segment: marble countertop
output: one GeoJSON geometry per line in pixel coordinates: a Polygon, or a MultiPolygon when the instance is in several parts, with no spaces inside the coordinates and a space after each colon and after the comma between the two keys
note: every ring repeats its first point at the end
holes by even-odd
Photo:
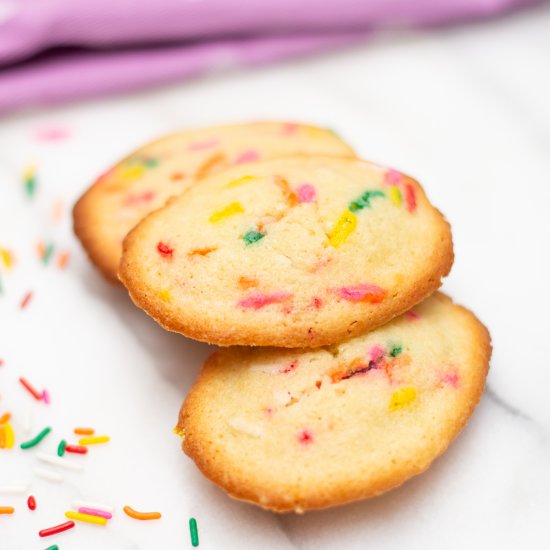
{"type": "Polygon", "coordinates": [[[47,424],[55,428],[41,449],[54,452],[60,438],[70,436],[73,425],[92,425],[113,439],[81,459],[85,472],[66,472],[60,485],[31,475],[37,460],[31,452],[0,450],[0,485],[29,478],[39,509],[30,514],[23,497],[0,495],[0,505],[15,505],[14,516],[0,516],[1,550],[40,549],[56,542],[61,550],[190,548],[187,519],[197,517],[201,549],[377,549],[541,548],[548,539],[547,524],[550,511],[550,363],[545,348],[549,324],[550,151],[550,5],[546,6],[488,22],[440,30],[385,34],[361,45],[327,55],[244,71],[229,69],[190,83],[52,109],[17,114],[0,121],[0,245],[15,252],[16,263],[11,271],[1,270],[0,317],[0,414],[10,409],[19,442],[26,437],[21,419],[32,413],[30,436],[47,424]],[[442,458],[425,474],[382,497],[323,512],[278,516],[230,499],[203,478],[179,449],[179,439],[172,432],[181,402],[211,348],[165,332],[131,304],[123,290],[108,285],[89,264],[71,231],[68,209],[93,178],[129,150],[155,136],[181,128],[258,118],[299,119],[335,128],[366,158],[393,166],[417,177],[452,224],[457,260],[443,287],[455,300],[473,309],[492,331],[494,352],[487,390],[469,425],[442,458]],[[37,530],[64,521],[64,512],[78,496],[115,504],[115,517],[106,529],[83,524],[51,541],[37,538],[37,530]],[[56,267],[56,254],[47,267],[37,261],[36,241],[55,242],[56,252],[70,250],[70,260],[64,271],[56,267]],[[35,402],[17,383],[20,375],[51,392],[51,405],[35,402]],[[164,513],[159,522],[136,522],[121,512],[124,505],[164,513]],[[31,200],[24,193],[20,173],[31,163],[36,163],[37,193],[31,200]],[[37,140],[36,133],[53,126],[68,129],[68,138],[52,141],[37,140]],[[34,294],[24,311],[18,305],[28,290],[34,294]]]}

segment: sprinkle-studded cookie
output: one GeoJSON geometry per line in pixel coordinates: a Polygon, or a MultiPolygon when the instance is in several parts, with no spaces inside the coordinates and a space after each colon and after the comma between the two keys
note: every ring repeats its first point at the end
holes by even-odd
{"type": "Polygon", "coordinates": [[[194,461],[203,474],[234,497],[279,512],[323,508],[377,495],[396,487],[428,468],[434,459],[443,453],[467,422],[481,395],[486,377],[491,350],[489,334],[475,316],[440,293],[436,293],[412,310],[373,332],[334,346],[315,350],[285,350],[269,348],[231,348],[217,352],[208,360],[182,407],[176,432],[183,437],[183,449],[194,461]]]}
{"type": "Polygon", "coordinates": [[[253,123],[182,132],[159,140],[142,147],[101,176],[77,203],[74,209],[74,229],[93,263],[113,282],[118,282],[117,275],[123,238],[147,214],[162,206],[168,198],[181,193],[198,180],[235,165],[299,154],[307,155],[318,154],[342,156],[355,156],[352,150],[330,130],[302,124],[272,122],[253,123]]]}
{"type": "Polygon", "coordinates": [[[221,345],[266,345],[286,347],[311,347],[332,344],[377,327],[413,306],[437,289],[452,265],[453,256],[450,228],[441,215],[428,201],[419,184],[408,176],[361,160],[329,157],[297,157],[245,165],[210,177],[146,218],[126,237],[119,275],[135,303],[168,329],[193,338],[221,345]]]}

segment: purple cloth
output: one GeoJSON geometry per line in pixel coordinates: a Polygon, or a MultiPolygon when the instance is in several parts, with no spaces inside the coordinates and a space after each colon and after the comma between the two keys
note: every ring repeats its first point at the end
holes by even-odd
{"type": "Polygon", "coordinates": [[[0,113],[27,105],[59,102],[146,86],[193,76],[228,65],[253,65],[340,46],[359,40],[373,30],[390,26],[430,25],[489,16],[533,3],[531,0],[197,0],[0,0],[0,113]]]}

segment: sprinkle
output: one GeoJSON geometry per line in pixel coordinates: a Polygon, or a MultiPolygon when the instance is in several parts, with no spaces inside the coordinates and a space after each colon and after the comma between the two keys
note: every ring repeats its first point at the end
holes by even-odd
{"type": "Polygon", "coordinates": [[[196,519],[192,517],[189,521],[190,535],[191,539],[191,543],[193,547],[198,547],[199,545],[199,540],[197,524],[196,519]]]}
{"type": "Polygon", "coordinates": [[[0,247],[0,258],[2,261],[6,269],[11,269],[11,268],[13,264],[13,256],[11,252],[4,248],[0,247]]]}
{"type": "Polygon", "coordinates": [[[237,187],[250,182],[254,180],[255,178],[254,176],[246,175],[248,176],[244,176],[232,181],[226,185],[226,188],[232,188],[237,187]]]}
{"type": "Polygon", "coordinates": [[[271,304],[283,302],[292,297],[292,294],[282,291],[267,295],[260,292],[255,292],[251,294],[246,298],[238,302],[238,305],[244,308],[259,309],[271,304]]]}
{"type": "Polygon", "coordinates": [[[414,187],[409,183],[405,185],[405,198],[407,209],[410,213],[414,212],[416,209],[416,197],[414,187]]]}
{"type": "Polygon", "coordinates": [[[124,205],[129,206],[137,205],[137,204],[150,202],[155,196],[155,193],[152,191],[146,191],[140,194],[129,194],[124,202],[124,205]]]}
{"type": "Polygon", "coordinates": [[[323,303],[321,298],[317,297],[313,297],[312,301],[312,305],[317,309],[319,309],[322,307],[323,303]]]}
{"type": "Polygon", "coordinates": [[[224,156],[221,152],[213,155],[202,164],[199,168],[195,174],[195,179],[201,179],[207,176],[215,170],[220,170],[226,162],[225,154],[224,156]]]}
{"type": "Polygon", "coordinates": [[[52,256],[54,251],[54,247],[53,243],[49,243],[46,247],[43,247],[43,252],[41,256],[42,264],[47,265],[48,264],[52,256]]]}
{"type": "Polygon", "coordinates": [[[287,180],[280,176],[274,176],[274,183],[278,186],[282,193],[285,201],[289,207],[294,207],[299,202],[298,198],[294,192],[291,188],[287,180]]]}
{"type": "Polygon", "coordinates": [[[52,126],[50,127],[39,128],[35,133],[35,138],[40,141],[58,141],[66,139],[70,136],[70,131],[68,128],[60,126],[52,126]]]}
{"type": "Polygon", "coordinates": [[[170,303],[172,300],[171,294],[169,290],[161,290],[159,294],[160,300],[166,303],[170,303]]]}
{"type": "Polygon", "coordinates": [[[409,320],[416,320],[420,319],[420,315],[416,312],[414,310],[410,310],[406,312],[405,315],[409,320]]]}
{"type": "Polygon", "coordinates": [[[70,470],[77,471],[82,471],[83,467],[81,464],[77,464],[70,461],[64,458],[58,457],[60,456],[51,455],[41,452],[37,452],[35,456],[38,460],[57,466],[70,470]]]}
{"type": "Polygon", "coordinates": [[[444,373],[441,377],[441,384],[453,386],[451,387],[455,388],[459,388],[459,377],[458,372],[455,366],[452,366],[448,372],[444,373]]]}
{"type": "Polygon", "coordinates": [[[386,296],[387,292],[379,286],[369,283],[364,283],[358,285],[339,288],[337,291],[340,296],[348,301],[357,302],[365,302],[375,304],[382,302],[386,296]]]}
{"type": "Polygon", "coordinates": [[[70,252],[68,251],[64,251],[59,254],[57,260],[57,265],[59,269],[64,269],[66,266],[70,257],[70,252]]]}
{"type": "Polygon", "coordinates": [[[51,427],[46,427],[37,435],[32,439],[26,442],[22,443],[21,442],[20,448],[23,449],[27,449],[31,448],[35,446],[39,443],[50,433],[51,429],[51,427]]]}
{"type": "Polygon", "coordinates": [[[70,511],[65,512],[65,516],[69,519],[80,521],[92,524],[101,525],[103,526],[107,524],[107,520],[105,517],[101,517],[89,514],[86,514],[78,512],[70,511]]]}
{"type": "Polygon", "coordinates": [[[15,510],[13,507],[9,506],[0,506],[0,514],[13,514],[15,510]]]}
{"type": "Polygon", "coordinates": [[[86,427],[77,427],[72,431],[77,435],[94,435],[96,431],[92,428],[86,427]]]}
{"type": "Polygon", "coordinates": [[[282,131],[284,135],[292,135],[299,131],[299,125],[294,123],[284,123],[282,131]]]}
{"type": "Polygon", "coordinates": [[[159,163],[158,159],[152,158],[148,158],[144,160],[144,164],[149,168],[153,168],[158,166],[159,163]]]}
{"type": "Polygon", "coordinates": [[[249,150],[245,151],[236,159],[235,164],[239,164],[256,161],[260,159],[260,156],[258,152],[253,150],[249,150]]]}
{"type": "Polygon", "coordinates": [[[59,457],[61,457],[65,454],[66,446],[67,445],[66,440],[62,439],[59,444],[57,449],[57,453],[59,457]]]}
{"type": "Polygon", "coordinates": [[[416,398],[417,394],[416,389],[412,387],[402,388],[394,392],[391,397],[389,407],[390,411],[395,411],[403,408],[413,402],[416,398]]]}
{"type": "Polygon", "coordinates": [[[3,424],[7,422],[11,419],[11,413],[7,412],[0,417],[0,424],[3,424]]]}
{"type": "Polygon", "coordinates": [[[93,508],[83,507],[79,507],[77,512],[84,514],[100,517],[107,519],[111,519],[113,515],[109,512],[102,510],[93,508]]]}
{"type": "Polygon", "coordinates": [[[309,203],[313,202],[317,199],[317,195],[315,187],[308,183],[306,183],[299,186],[296,191],[296,195],[300,203],[309,203]]]}
{"type": "Polygon", "coordinates": [[[20,304],[20,309],[25,309],[31,300],[33,293],[30,291],[24,295],[24,296],[20,304]]]}
{"type": "Polygon", "coordinates": [[[381,191],[377,190],[370,190],[364,192],[359,198],[351,202],[348,207],[351,212],[355,212],[371,206],[370,200],[375,197],[384,197],[385,193],[381,191]]]}
{"type": "Polygon", "coordinates": [[[79,440],[79,444],[82,445],[88,445],[106,443],[110,441],[110,437],[108,436],[91,436],[93,437],[88,437],[82,438],[79,440]]]}
{"type": "Polygon", "coordinates": [[[164,257],[171,258],[173,255],[174,249],[169,246],[161,241],[157,244],[157,251],[164,257]]]}
{"type": "Polygon", "coordinates": [[[135,165],[131,166],[128,166],[122,169],[119,174],[120,179],[124,181],[129,182],[140,178],[144,175],[145,171],[145,167],[141,165],[135,165]]]}
{"type": "Polygon", "coordinates": [[[186,254],[191,257],[194,256],[206,256],[212,252],[218,250],[218,247],[215,247],[211,246],[209,247],[205,247],[192,249],[186,254]]]}
{"type": "Polygon", "coordinates": [[[6,448],[6,434],[4,425],[0,425],[0,449],[6,448]]]}
{"type": "Polygon", "coordinates": [[[36,467],[32,470],[37,476],[50,481],[59,483],[63,482],[63,476],[58,473],[46,468],[36,467]]]}
{"type": "Polygon", "coordinates": [[[234,202],[215,212],[210,216],[209,221],[212,223],[217,223],[227,218],[235,215],[239,213],[243,213],[245,210],[239,202],[234,202]]]}
{"type": "Polygon", "coordinates": [[[125,506],[123,509],[126,514],[131,517],[135,519],[144,520],[153,520],[162,518],[160,512],[140,512],[136,511],[129,506],[125,506]]]}
{"type": "Polygon", "coordinates": [[[392,185],[396,185],[400,184],[402,180],[402,176],[400,172],[394,169],[388,169],[384,175],[384,182],[387,184],[392,185]]]}
{"type": "Polygon", "coordinates": [[[395,345],[397,346],[393,346],[391,351],[390,354],[392,357],[396,357],[400,354],[402,353],[402,346],[400,345],[395,345]]]}
{"type": "Polygon", "coordinates": [[[68,522],[49,528],[39,531],[39,537],[45,537],[60,533],[69,529],[73,528],[76,524],[72,521],[68,521],[68,522]]]}
{"type": "Polygon", "coordinates": [[[34,398],[39,402],[42,398],[42,394],[37,391],[24,377],[20,377],[19,380],[20,382],[34,398]]]}
{"type": "Polygon", "coordinates": [[[180,181],[184,179],[185,177],[185,175],[184,174],[180,172],[176,172],[176,173],[171,174],[170,179],[173,181],[180,181]]]}
{"type": "Polygon", "coordinates": [[[50,399],[49,392],[45,389],[42,391],[41,398],[47,406],[48,405],[50,404],[50,399]]]}
{"type": "Polygon", "coordinates": [[[4,435],[4,442],[5,448],[13,448],[15,441],[15,436],[13,428],[9,422],[5,422],[2,426],[2,431],[4,435]]]}
{"type": "Polygon", "coordinates": [[[80,454],[87,454],[88,450],[88,448],[84,446],[70,445],[66,445],[65,450],[66,452],[80,454]]]}
{"type": "Polygon", "coordinates": [[[29,510],[34,511],[36,508],[36,500],[34,496],[32,495],[30,495],[27,500],[27,505],[29,510]]]}
{"type": "Polygon", "coordinates": [[[52,545],[45,549],[48,550],[59,550],[59,549],[58,545],[52,545]]]}
{"type": "Polygon", "coordinates": [[[314,437],[312,433],[308,430],[305,429],[298,433],[298,439],[301,444],[306,446],[312,443],[313,443],[314,437]]]}
{"type": "Polygon", "coordinates": [[[71,504],[73,508],[79,509],[80,508],[88,508],[93,509],[107,513],[114,513],[114,506],[105,504],[85,501],[73,501],[71,504]]]}
{"type": "Polygon", "coordinates": [[[187,149],[191,151],[197,151],[211,148],[216,146],[219,144],[220,140],[216,138],[210,138],[210,139],[202,141],[192,143],[188,145],[187,149]]]}
{"type": "Polygon", "coordinates": [[[347,239],[352,232],[356,229],[357,223],[357,216],[351,212],[346,210],[342,215],[331,232],[328,236],[329,242],[334,248],[340,247],[347,239]]]}
{"type": "Polygon", "coordinates": [[[24,183],[26,192],[29,197],[33,196],[36,190],[37,185],[36,170],[36,165],[29,165],[24,172],[24,183]]]}
{"type": "Polygon", "coordinates": [[[398,187],[392,185],[389,189],[389,196],[392,203],[397,206],[400,206],[402,201],[401,193],[398,187]]]}
{"type": "Polygon", "coordinates": [[[297,368],[298,364],[297,360],[294,360],[287,366],[281,369],[280,372],[282,374],[287,374],[293,371],[297,368]]]}
{"type": "Polygon", "coordinates": [[[20,483],[16,483],[9,485],[0,486],[0,494],[22,494],[28,491],[30,486],[30,482],[22,482],[20,483]]]}
{"type": "Polygon", "coordinates": [[[251,230],[247,232],[242,237],[246,245],[250,245],[255,243],[262,239],[264,236],[265,238],[265,233],[262,233],[255,230],[251,230]]]}
{"type": "Polygon", "coordinates": [[[369,352],[370,357],[370,361],[377,363],[384,355],[384,349],[378,344],[377,344],[373,346],[372,347],[369,352]]]}

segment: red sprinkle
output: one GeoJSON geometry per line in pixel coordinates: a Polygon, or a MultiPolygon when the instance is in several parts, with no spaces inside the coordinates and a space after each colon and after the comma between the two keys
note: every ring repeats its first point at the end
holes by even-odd
{"type": "Polygon", "coordinates": [[[20,304],[20,308],[23,309],[25,309],[31,300],[33,293],[30,291],[24,295],[24,296],[20,304]]]}
{"type": "Polygon", "coordinates": [[[405,199],[407,207],[407,210],[411,213],[415,211],[416,207],[416,200],[415,191],[412,185],[411,184],[407,184],[403,187],[405,187],[405,199]]]}
{"type": "Polygon", "coordinates": [[[279,371],[282,374],[286,374],[291,372],[295,370],[296,369],[298,364],[297,361],[292,361],[288,366],[284,368],[279,371]]]}
{"type": "Polygon", "coordinates": [[[57,534],[72,528],[76,525],[73,521],[68,521],[68,522],[49,528],[39,531],[39,537],[45,537],[57,534]]]}
{"type": "Polygon", "coordinates": [[[260,292],[254,292],[244,299],[239,301],[239,305],[244,308],[258,309],[262,308],[267,305],[283,302],[292,297],[292,294],[285,292],[278,292],[268,295],[264,294],[260,292]]]}
{"type": "Polygon", "coordinates": [[[34,496],[30,495],[27,500],[27,505],[29,509],[29,510],[34,511],[36,508],[36,501],[34,496]]]}
{"type": "Polygon", "coordinates": [[[375,304],[382,302],[386,295],[386,291],[377,285],[366,283],[357,285],[348,287],[342,287],[337,291],[340,296],[345,299],[354,302],[365,302],[375,304]]]}
{"type": "Polygon", "coordinates": [[[162,242],[157,243],[157,249],[160,254],[165,257],[172,257],[173,255],[174,249],[162,242]]]}
{"type": "Polygon", "coordinates": [[[38,392],[25,378],[21,377],[19,379],[20,382],[34,398],[38,401],[42,400],[42,393],[38,392]]]}
{"type": "Polygon", "coordinates": [[[312,443],[314,439],[314,437],[312,433],[308,430],[304,429],[298,434],[298,438],[299,442],[303,445],[308,445],[312,443]]]}
{"type": "Polygon", "coordinates": [[[85,454],[88,452],[88,448],[86,446],[72,445],[66,445],[65,450],[65,451],[70,453],[85,454]]]}

